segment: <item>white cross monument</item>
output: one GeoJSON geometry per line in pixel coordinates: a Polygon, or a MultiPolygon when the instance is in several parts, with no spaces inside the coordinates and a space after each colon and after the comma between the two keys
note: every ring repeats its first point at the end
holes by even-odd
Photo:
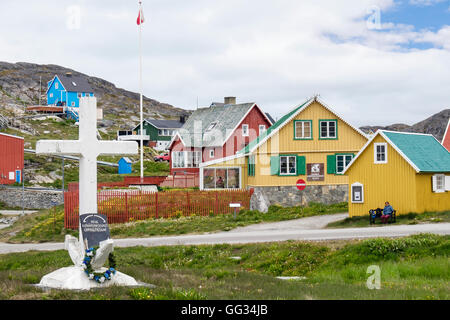
{"type": "MultiPolygon", "coordinates": [[[[97,105],[95,97],[84,97],[80,99],[79,116],[79,140],[41,140],[36,143],[36,154],[49,155],[75,155],[80,156],[79,169],[79,215],[97,213],[97,156],[102,155],[129,155],[138,153],[138,146],[136,142],[97,141],[97,105]]],[[[43,277],[39,286],[50,288],[84,290],[100,286],[117,285],[133,286],[138,284],[135,279],[119,272],[114,275],[112,279],[101,284],[89,279],[81,265],[84,258],[85,248],[81,228],[79,228],[79,240],[71,236],[66,236],[65,247],[68,250],[74,266],[57,270],[43,277]]],[[[96,271],[107,270],[102,267],[113,248],[113,240],[109,239],[101,243],[91,264],[96,271]]]]}

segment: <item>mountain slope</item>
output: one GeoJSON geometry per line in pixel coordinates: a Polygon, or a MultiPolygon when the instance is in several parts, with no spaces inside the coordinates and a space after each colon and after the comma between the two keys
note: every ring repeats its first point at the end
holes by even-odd
{"type": "MultiPolygon", "coordinates": [[[[95,94],[98,99],[98,106],[102,108],[105,120],[102,125],[108,128],[112,126],[127,129],[131,126],[139,122],[139,94],[122,89],[107,81],[96,77],[92,77],[67,68],[55,65],[41,65],[21,62],[17,63],[12,63],[0,62],[0,113],[6,109],[18,109],[23,110],[24,106],[39,104],[40,78],[42,76],[42,89],[41,104],[46,104],[46,96],[47,82],[51,80],[55,74],[63,74],[70,72],[74,75],[86,78],[94,90],[95,94]]],[[[162,103],[150,98],[144,97],[144,117],[165,119],[176,118],[184,114],[189,114],[189,111],[184,110],[165,103],[162,103]]]]}
{"type": "Polygon", "coordinates": [[[394,124],[387,126],[365,126],[360,128],[363,132],[369,133],[370,131],[374,132],[379,129],[386,130],[396,131],[413,132],[421,133],[432,134],[441,142],[450,117],[450,109],[445,109],[440,112],[435,114],[428,118],[413,125],[401,124],[394,124]]]}

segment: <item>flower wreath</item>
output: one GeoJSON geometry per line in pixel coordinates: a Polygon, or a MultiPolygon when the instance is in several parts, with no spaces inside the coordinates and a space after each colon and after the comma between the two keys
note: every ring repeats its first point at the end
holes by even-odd
{"type": "Polygon", "coordinates": [[[89,279],[94,280],[99,283],[103,283],[106,280],[111,280],[112,276],[116,273],[116,262],[113,253],[110,253],[108,258],[109,264],[109,269],[103,273],[95,273],[91,265],[92,258],[95,256],[98,247],[90,248],[86,250],[84,259],[82,263],[82,266],[89,279]]]}

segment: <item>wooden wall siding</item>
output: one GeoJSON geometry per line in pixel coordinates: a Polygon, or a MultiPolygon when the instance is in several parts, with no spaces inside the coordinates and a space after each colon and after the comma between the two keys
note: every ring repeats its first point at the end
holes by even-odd
{"type": "MultiPolygon", "coordinates": [[[[424,174],[417,174],[416,178],[417,206],[417,213],[429,212],[438,211],[443,211],[450,210],[450,192],[438,193],[432,192],[432,176],[435,174],[428,173],[424,174]]],[[[447,172],[446,175],[450,175],[447,172]]]]}
{"type": "Polygon", "coordinates": [[[254,107],[249,114],[239,123],[238,127],[235,131],[226,142],[221,151],[222,157],[226,157],[234,155],[238,151],[244,148],[247,144],[255,139],[259,136],[259,125],[265,124],[267,130],[271,125],[266,118],[258,108],[254,107]],[[242,128],[243,124],[249,124],[249,137],[242,137],[242,128]]]}
{"type": "MultiPolygon", "coordinates": [[[[327,153],[316,152],[318,153],[282,153],[284,154],[305,156],[306,160],[306,164],[311,163],[324,163],[324,181],[307,181],[307,175],[285,176],[271,175],[270,168],[270,154],[258,155],[255,158],[256,161],[255,176],[250,176],[248,180],[248,185],[253,187],[268,186],[295,186],[297,181],[300,179],[306,180],[307,185],[313,185],[348,184],[348,177],[343,175],[327,174],[327,153]]],[[[334,154],[333,152],[328,154],[334,154]]]]}
{"type": "Polygon", "coordinates": [[[298,115],[266,142],[257,148],[256,167],[255,177],[249,177],[248,185],[253,186],[286,186],[295,185],[296,181],[301,178],[306,181],[306,176],[276,176],[270,175],[270,157],[278,154],[285,155],[292,154],[306,157],[306,163],[324,163],[325,169],[325,181],[306,182],[311,185],[348,184],[348,177],[340,175],[327,174],[327,155],[331,155],[337,153],[353,153],[356,155],[363,146],[367,143],[367,139],[318,103],[314,102],[312,105],[298,115]],[[319,119],[338,119],[338,140],[319,140],[319,119]],[[312,120],[312,140],[294,140],[294,120],[312,120]]]}
{"type": "Polygon", "coordinates": [[[418,199],[416,195],[419,191],[417,188],[417,175],[415,170],[408,164],[404,158],[400,155],[388,144],[388,164],[374,164],[374,143],[386,142],[381,136],[377,136],[366,149],[365,151],[346,173],[349,179],[349,212],[350,216],[361,216],[368,215],[368,211],[377,207],[384,208],[384,201],[389,201],[398,214],[405,214],[411,212],[417,212],[418,208],[418,199]],[[364,203],[351,203],[351,184],[358,182],[364,185],[364,203]]]}
{"type": "Polygon", "coordinates": [[[294,118],[294,120],[312,120],[313,140],[294,140],[294,121],[291,121],[282,128],[278,133],[259,148],[258,153],[264,153],[266,152],[275,153],[279,151],[280,153],[317,151],[328,152],[359,151],[368,140],[317,102],[314,103],[294,118]],[[338,119],[338,140],[319,140],[319,119],[338,119]]]}

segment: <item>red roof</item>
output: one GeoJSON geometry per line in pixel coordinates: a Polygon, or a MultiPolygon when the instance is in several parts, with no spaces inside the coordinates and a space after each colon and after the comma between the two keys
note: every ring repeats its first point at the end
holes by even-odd
{"type": "Polygon", "coordinates": [[[446,131],[445,132],[444,137],[442,141],[442,145],[450,152],[450,118],[449,121],[447,125],[446,131]]]}
{"type": "Polygon", "coordinates": [[[28,108],[27,106],[27,111],[31,111],[46,112],[62,113],[63,111],[63,107],[45,106],[29,106],[28,108]]]}

